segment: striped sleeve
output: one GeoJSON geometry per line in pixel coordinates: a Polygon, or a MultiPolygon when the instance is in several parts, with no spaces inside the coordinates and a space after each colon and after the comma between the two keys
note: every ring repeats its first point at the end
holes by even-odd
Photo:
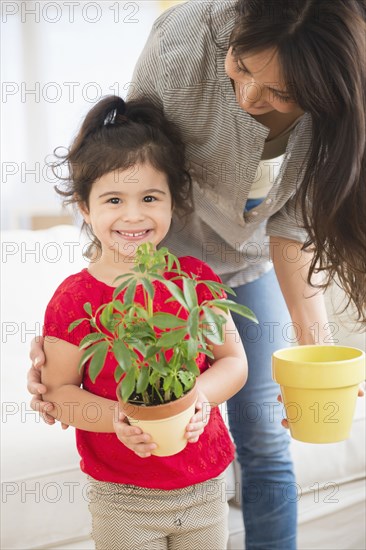
{"type": "Polygon", "coordinates": [[[281,209],[272,216],[269,219],[266,226],[266,234],[269,236],[274,236],[281,237],[303,243],[308,238],[308,234],[303,225],[303,220],[301,212],[301,208],[296,196],[291,197],[281,209]]]}
{"type": "Polygon", "coordinates": [[[130,88],[127,96],[127,100],[131,100],[138,99],[142,97],[147,97],[158,107],[163,108],[163,103],[162,99],[164,91],[164,84],[166,80],[164,76],[163,56],[161,54],[161,46],[160,29],[156,21],[151,31],[147,41],[135,67],[130,88]]]}

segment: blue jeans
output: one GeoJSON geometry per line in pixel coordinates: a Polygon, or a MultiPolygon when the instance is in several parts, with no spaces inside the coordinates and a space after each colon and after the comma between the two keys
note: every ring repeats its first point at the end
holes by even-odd
{"type": "Polygon", "coordinates": [[[232,314],[243,342],[248,360],[249,368],[248,380],[244,388],[228,401],[228,415],[230,428],[236,445],[238,458],[242,472],[242,502],[246,536],[246,550],[296,550],[297,493],[294,475],[288,447],[289,439],[287,431],[281,426],[282,406],[277,401],[278,387],[271,379],[271,354],[277,349],[288,346],[292,336],[289,315],[273,269],[255,281],[234,289],[237,295],[235,300],[251,308],[259,320],[258,326],[243,318],[232,314]]]}

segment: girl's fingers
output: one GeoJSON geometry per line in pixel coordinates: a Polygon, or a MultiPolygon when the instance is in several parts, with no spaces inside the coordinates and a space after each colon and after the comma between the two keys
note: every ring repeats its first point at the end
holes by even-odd
{"type": "Polygon", "coordinates": [[[131,426],[123,412],[119,412],[118,421],[114,421],[114,429],[119,440],[128,448],[137,454],[139,457],[144,458],[151,456],[151,451],[157,448],[157,445],[151,441],[151,436],[145,433],[139,428],[135,426],[131,426]]]}

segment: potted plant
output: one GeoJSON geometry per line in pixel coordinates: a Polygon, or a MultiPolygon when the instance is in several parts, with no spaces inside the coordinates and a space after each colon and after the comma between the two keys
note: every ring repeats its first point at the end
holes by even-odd
{"type": "Polygon", "coordinates": [[[108,352],[112,352],[116,361],[115,378],[117,385],[117,397],[130,422],[138,422],[140,427],[152,436],[158,447],[153,454],[165,456],[179,452],[185,447],[184,430],[194,412],[196,397],[195,379],[200,373],[196,360],[200,352],[213,359],[212,344],[223,344],[225,318],[211,308],[218,308],[226,312],[231,310],[256,322],[255,316],[248,308],[223,297],[224,293],[235,294],[229,287],[216,281],[198,280],[192,275],[182,271],[178,259],[165,248],[155,250],[149,242],[138,247],[132,272],[119,276],[121,281],[114,291],[112,302],[101,305],[94,313],[89,302],[83,305],[88,317],[72,322],[69,331],[87,319],[93,331],[82,339],[79,347],[84,350],[80,363],[80,368],[89,361],[89,374],[93,382],[102,370],[108,352]],[[169,296],[165,303],[175,302],[176,314],[154,310],[154,296],[157,285],[163,285],[169,296]],[[196,289],[198,284],[207,286],[213,298],[199,304],[196,289]],[[162,440],[152,423],[156,419],[158,427],[162,429],[162,440]],[[172,416],[177,425],[170,427],[172,416]]]}

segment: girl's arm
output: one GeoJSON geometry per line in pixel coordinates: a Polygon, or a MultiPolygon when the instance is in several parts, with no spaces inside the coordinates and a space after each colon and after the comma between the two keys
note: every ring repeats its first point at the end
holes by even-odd
{"type": "Polygon", "coordinates": [[[230,314],[226,314],[221,310],[217,308],[213,308],[214,312],[223,316],[227,319],[224,329],[224,343],[221,345],[212,344],[214,359],[211,366],[197,378],[197,388],[204,394],[211,405],[218,405],[222,403],[238,392],[244,385],[247,379],[248,373],[247,360],[243,345],[233,320],[230,314]]]}
{"type": "Polygon", "coordinates": [[[233,320],[230,314],[224,314],[223,311],[217,308],[212,308],[215,312],[225,316],[227,321],[224,327],[224,343],[221,345],[213,345],[213,350],[214,360],[211,366],[197,378],[198,398],[196,405],[196,413],[191,419],[187,427],[185,436],[190,443],[196,443],[203,432],[209,419],[211,408],[222,403],[238,392],[246,382],[248,374],[248,368],[246,355],[240,337],[233,320]]]}
{"type": "MultiPolygon", "coordinates": [[[[301,243],[278,237],[271,237],[270,243],[271,245],[272,259],[281,290],[287,305],[294,327],[294,331],[299,344],[328,344],[332,343],[324,300],[324,295],[322,291],[312,287],[306,282],[312,253],[301,251],[301,243]]],[[[321,274],[312,277],[314,284],[321,282],[321,274]]]]}
{"type": "Polygon", "coordinates": [[[48,390],[42,395],[46,401],[52,402],[54,408],[46,412],[63,423],[84,430],[94,432],[114,432],[113,423],[113,417],[116,405],[115,401],[95,395],[81,388],[82,374],[78,372],[78,365],[83,352],[76,346],[68,342],[52,337],[44,337],[44,349],[47,360],[42,368],[41,380],[48,390]]]}

